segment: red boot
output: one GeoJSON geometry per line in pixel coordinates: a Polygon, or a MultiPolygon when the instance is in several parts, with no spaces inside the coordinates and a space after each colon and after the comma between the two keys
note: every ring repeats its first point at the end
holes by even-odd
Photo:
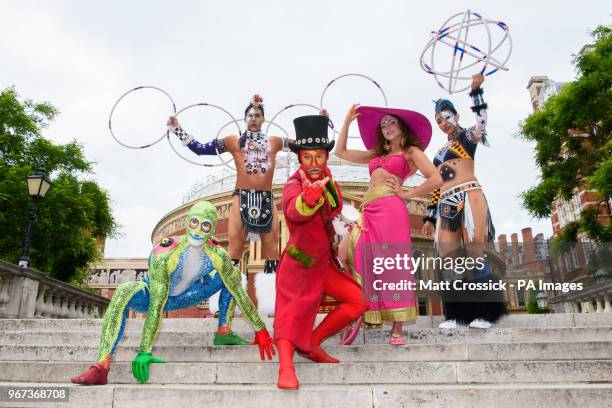
{"type": "Polygon", "coordinates": [[[289,367],[281,368],[279,370],[279,375],[277,383],[277,387],[280,389],[295,390],[299,389],[299,380],[295,374],[295,370],[293,366],[289,367]]]}
{"type": "Polygon", "coordinates": [[[281,389],[294,390],[299,389],[299,382],[296,376],[292,360],[295,347],[289,340],[283,339],[279,339],[277,342],[277,346],[279,353],[279,360],[280,366],[279,371],[279,375],[277,383],[277,387],[281,389]]]}
{"type": "Polygon", "coordinates": [[[308,359],[316,363],[339,363],[340,361],[334,358],[327,353],[321,346],[316,347],[312,346],[314,347],[307,353],[298,353],[303,357],[308,359]]]}
{"type": "Polygon", "coordinates": [[[97,363],[89,368],[86,372],[76,377],[71,378],[70,382],[84,385],[103,385],[107,384],[108,380],[107,379],[109,370],[102,366],[97,363]]]}

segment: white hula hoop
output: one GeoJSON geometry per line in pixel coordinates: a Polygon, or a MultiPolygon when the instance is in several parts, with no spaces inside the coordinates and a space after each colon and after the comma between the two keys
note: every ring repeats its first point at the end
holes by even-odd
{"type": "MultiPolygon", "coordinates": [[[[352,77],[350,76],[358,77],[366,79],[376,86],[380,92],[383,97],[384,101],[384,106],[387,107],[388,105],[388,100],[386,95],[384,91],[377,81],[372,78],[362,74],[356,73],[351,73],[347,74],[341,75],[331,80],[325,87],[321,95],[320,100],[320,105],[323,109],[324,105],[324,98],[326,93],[330,86],[338,80],[347,77],[352,77]]],[[[348,135],[348,138],[358,139],[362,138],[359,136],[354,136],[348,135]]],[[[339,134],[339,131],[332,127],[334,135],[339,134]]]]}
{"type": "MultiPolygon", "coordinates": [[[[204,102],[189,105],[179,110],[175,115],[177,118],[180,114],[189,109],[200,106],[205,107],[212,107],[222,111],[228,115],[232,120],[227,124],[235,123],[238,131],[239,136],[241,134],[241,130],[237,119],[228,111],[220,106],[204,102]]],[[[217,151],[217,156],[222,163],[216,164],[209,164],[199,163],[192,160],[184,156],[178,151],[174,147],[170,141],[169,132],[170,131],[166,131],[166,137],[168,138],[168,142],[172,150],[180,157],[184,160],[192,164],[203,167],[215,167],[219,166],[224,165],[231,169],[232,171],[236,171],[235,168],[229,167],[228,162],[224,162],[217,151]]],[[[214,140],[217,140],[220,132],[218,132],[214,140]]]]}
{"type": "Polygon", "coordinates": [[[140,86],[129,90],[120,96],[113,106],[110,112],[108,122],[109,130],[111,135],[116,142],[125,147],[131,149],[142,149],[150,147],[156,144],[162,140],[166,136],[166,132],[163,133],[162,136],[151,143],[144,145],[137,146],[133,145],[129,145],[119,140],[115,134],[112,127],[112,118],[115,110],[121,100],[129,94],[136,91],[144,89],[153,89],[161,92],[168,97],[172,105],[172,114],[176,115],[176,106],[174,101],[170,94],[160,88],[153,86],[140,86]]]}

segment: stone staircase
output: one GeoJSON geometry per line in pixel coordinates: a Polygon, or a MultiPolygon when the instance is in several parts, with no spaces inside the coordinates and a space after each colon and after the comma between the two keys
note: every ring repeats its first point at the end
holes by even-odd
{"type": "MultiPolygon", "coordinates": [[[[212,347],[212,335],[217,321],[213,319],[165,319],[153,354],[170,362],[152,365],[149,385],[137,384],[131,374],[131,361],[137,352],[143,320],[129,320],[123,341],[117,351],[107,385],[94,387],[72,386],[67,379],[85,370],[96,357],[101,320],[0,320],[0,386],[23,386],[42,385],[70,387],[70,401],[66,403],[26,403],[0,402],[0,406],[141,407],[189,407],[193,406],[260,407],[488,407],[576,407],[585,408],[612,407],[612,313],[587,314],[509,315],[490,330],[467,329],[451,330],[437,329],[439,317],[423,317],[407,329],[408,346],[394,347],[387,345],[389,329],[361,331],[353,346],[337,346],[337,337],[327,341],[326,348],[330,354],[342,360],[341,364],[316,365],[297,356],[296,369],[302,387],[296,392],[276,390],[275,384],[278,366],[276,362],[261,362],[256,347],[212,347]]],[[[246,338],[254,337],[245,321],[236,318],[233,329],[246,338]]]]}

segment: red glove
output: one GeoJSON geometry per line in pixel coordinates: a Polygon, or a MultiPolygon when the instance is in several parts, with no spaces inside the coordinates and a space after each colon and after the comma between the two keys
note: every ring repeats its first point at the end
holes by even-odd
{"type": "Polygon", "coordinates": [[[310,207],[314,207],[321,197],[324,189],[320,186],[316,185],[304,186],[303,184],[303,192],[302,197],[304,202],[310,207]]]}
{"type": "Polygon", "coordinates": [[[267,355],[268,359],[272,361],[272,356],[275,355],[272,339],[268,332],[265,328],[255,333],[255,338],[252,344],[258,344],[259,348],[261,360],[266,360],[265,356],[267,355]]]}
{"type": "Polygon", "coordinates": [[[319,200],[322,196],[323,192],[323,188],[328,181],[329,183],[329,179],[327,176],[325,179],[314,182],[310,181],[302,170],[300,170],[300,175],[302,183],[302,187],[303,191],[302,196],[303,201],[310,207],[314,207],[319,200]]]}

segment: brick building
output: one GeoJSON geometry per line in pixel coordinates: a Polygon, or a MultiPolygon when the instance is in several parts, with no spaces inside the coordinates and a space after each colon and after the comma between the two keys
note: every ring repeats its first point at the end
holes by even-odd
{"type": "Polygon", "coordinates": [[[550,256],[548,242],[542,233],[533,236],[532,228],[526,227],[521,230],[521,240],[516,233],[511,234],[509,243],[506,234],[500,234],[498,237],[497,250],[502,261],[506,266],[505,280],[514,286],[509,286],[507,293],[507,303],[510,311],[524,314],[527,310],[528,295],[527,291],[523,289],[519,290],[516,284],[518,280],[522,280],[531,279],[535,280],[542,279],[547,281],[551,281],[551,271],[550,256]]]}

